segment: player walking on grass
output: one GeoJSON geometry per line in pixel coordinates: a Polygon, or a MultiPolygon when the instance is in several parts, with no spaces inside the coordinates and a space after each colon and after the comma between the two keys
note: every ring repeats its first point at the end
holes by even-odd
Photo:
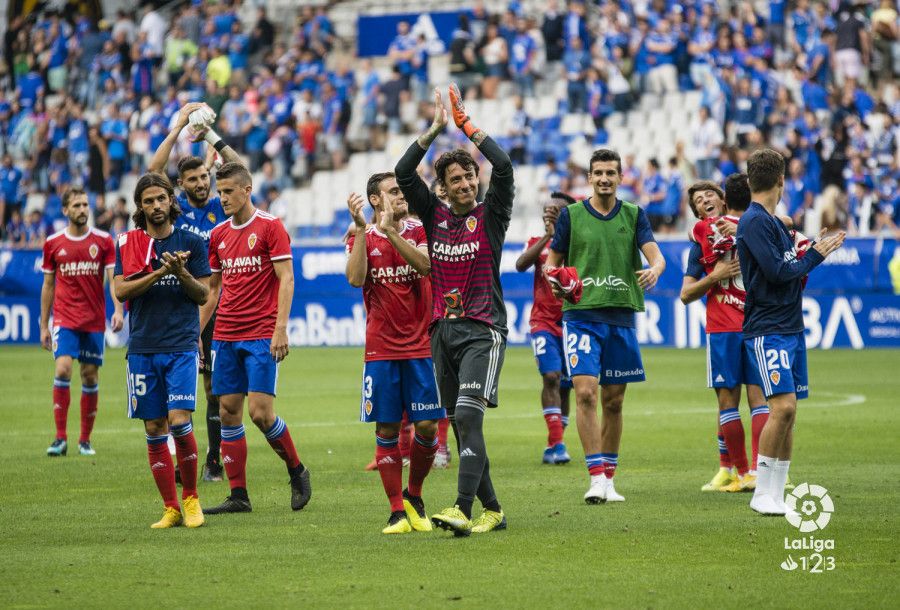
{"type": "Polygon", "coordinates": [[[120,236],[116,248],[115,288],[117,298],[129,303],[129,339],[127,357],[127,375],[129,399],[129,417],[144,420],[150,468],[164,502],[164,515],[152,528],[169,528],[184,524],[188,527],[198,527],[205,523],[197,492],[197,446],[193,431],[191,417],[195,407],[199,359],[197,347],[200,331],[198,306],[205,303],[209,295],[208,280],[210,273],[203,239],[173,225],[180,212],[174,197],[174,189],[164,176],[151,173],[141,177],[136,185],[134,198],[137,209],[133,217],[137,228],[120,236]],[[182,485],[182,513],[179,509],[173,461],[166,444],[169,433],[174,437],[182,485]]]}
{"type": "Polygon", "coordinates": [[[420,222],[408,218],[407,204],[393,173],[379,173],[370,177],[367,184],[367,197],[375,212],[373,226],[367,226],[363,210],[365,199],[354,192],[348,199],[348,207],[355,223],[355,233],[349,238],[346,275],[351,285],[363,288],[366,311],[366,339],[360,421],[376,423],[376,462],[391,509],[388,525],[382,530],[386,535],[432,530],[422,499],[422,485],[432,466],[437,449],[437,422],[447,415],[438,402],[428,332],[432,302],[430,281],[427,277],[431,269],[426,236],[420,222]],[[403,463],[399,445],[403,413],[416,428],[409,459],[410,472],[407,489],[402,489],[403,463]]]}
{"type": "Polygon", "coordinates": [[[646,214],[637,205],[617,199],[616,195],[622,176],[621,159],[615,151],[599,148],[590,158],[588,179],[594,191],[590,198],[564,208],[559,216],[547,263],[548,272],[566,263],[574,268],[583,285],[583,294],[576,304],[567,299],[563,305],[563,323],[568,369],[576,392],[577,424],[590,477],[590,487],[583,499],[589,503],[625,500],[615,489],[612,481],[616,471],[622,430],[622,406],[628,383],[644,381],[645,376],[635,329],[635,312],[644,310],[644,291],[654,287],[665,268],[665,261],[653,236],[646,214]],[[602,422],[597,417],[598,379],[602,409],[602,422]],[[641,252],[651,265],[642,269],[641,252]]]}
{"type": "Polygon", "coordinates": [[[108,278],[110,292],[113,296],[114,312],[109,324],[116,333],[123,327],[122,304],[114,297],[113,274],[115,252],[113,240],[107,233],[87,226],[90,210],[86,193],[80,189],[70,189],[62,195],[62,209],[68,220],[67,228],[49,237],[44,244],[42,267],[44,278],[41,294],[40,334],[42,347],[52,352],[55,360],[55,373],[53,385],[53,411],[56,428],[56,438],[47,450],[48,456],[64,456],[67,452],[67,418],[70,401],[70,386],[74,358],[79,359],[82,388],[81,401],[81,430],[79,438],[80,455],[95,455],[90,439],[97,412],[99,393],[99,368],[103,362],[106,302],[103,292],[104,275],[108,278]],[[51,307],[53,315],[52,332],[50,326],[51,307]]]}
{"type": "Polygon", "coordinates": [[[440,401],[449,414],[459,449],[458,495],[455,505],[433,516],[433,524],[461,536],[506,528],[506,521],[493,487],[483,431],[484,409],[498,405],[498,380],[504,357],[507,327],[499,270],[503,244],[510,220],[514,194],[513,167],[507,154],[486,134],[475,126],[466,114],[458,89],[451,84],[450,99],[455,123],[479,149],[493,166],[490,185],[483,202],[477,201],[479,167],[469,153],[461,149],[442,154],[435,163],[435,173],[445,190],[447,206],[432,192],[415,171],[430,145],[447,124],[448,118],[439,90],[435,90],[434,120],[430,128],[411,145],[396,166],[396,180],[407,202],[421,220],[430,246],[433,299],[432,320],[430,325],[432,354],[440,401]],[[477,496],[485,510],[476,520],[471,519],[473,501],[477,496]]]}
{"type": "Polygon", "coordinates": [[[226,163],[216,172],[217,187],[224,210],[232,219],[217,226],[212,232],[209,247],[209,260],[212,273],[210,284],[210,299],[201,312],[201,324],[208,323],[218,303],[211,356],[213,394],[219,397],[222,432],[222,455],[231,490],[229,497],[221,504],[205,511],[209,514],[252,511],[246,483],[247,444],[242,420],[245,395],[252,421],[265,435],[271,447],[286,463],[290,478],[292,510],[301,510],[311,498],[310,474],[300,460],[286,424],[274,411],[278,364],[289,354],[287,325],[294,288],[290,239],[280,220],[255,208],[251,202],[252,180],[248,169],[239,163],[226,163]]]}
{"type": "MultiPolygon", "coordinates": [[[[212,229],[227,218],[218,197],[211,194],[209,163],[203,159],[195,156],[188,156],[179,160],[177,167],[178,175],[177,184],[182,190],[176,199],[182,211],[175,223],[177,227],[197,234],[208,244],[212,229]]],[[[221,428],[218,399],[212,392],[210,354],[215,316],[213,312],[213,317],[202,330],[203,350],[201,362],[206,400],[206,424],[208,440],[208,448],[202,474],[203,481],[223,481],[223,470],[220,459],[221,428]]],[[[187,103],[179,112],[176,125],[159,146],[149,164],[149,171],[165,175],[171,152],[184,128],[188,126],[190,115],[196,111],[209,111],[212,121],[216,117],[204,103],[187,103]]],[[[211,127],[198,133],[191,128],[193,139],[203,138],[207,143],[209,151],[217,151],[225,162],[240,162],[240,156],[221,139],[211,127]]]]}
{"type": "Polygon", "coordinates": [[[702,487],[702,491],[752,491],[756,483],[755,468],[759,435],[768,417],[768,410],[759,383],[755,362],[749,359],[743,348],[742,326],[744,318],[745,290],[734,246],[733,234],[740,217],[750,204],[750,192],[746,174],[732,174],[726,180],[725,194],[715,183],[704,181],[696,183],[688,190],[689,202],[696,216],[703,218],[692,228],[693,245],[689,255],[681,292],[681,301],[686,304],[706,296],[707,368],[707,385],[715,390],[719,406],[718,431],[720,450],[720,469],[710,482],[702,487]],[[752,463],[747,460],[743,426],[738,408],[742,385],[746,386],[747,402],[751,405],[752,437],[752,463]],[[723,208],[727,203],[727,212],[723,215],[723,208]]]}
{"type": "Polygon", "coordinates": [[[800,256],[788,228],[773,214],[784,190],[785,161],[780,154],[770,149],[760,149],[748,158],[748,178],[753,201],[738,223],[736,239],[739,260],[746,291],[745,317],[743,324],[744,346],[748,357],[756,365],[771,414],[760,435],[757,484],[750,506],[756,512],[767,515],[784,515],[787,511],[784,501],[784,493],[792,452],[792,433],[798,400],[808,396],[808,382],[802,306],[803,278],[829,255],[842,246],[845,236],[844,231],[823,239],[824,231],[804,256],[800,256]]]}
{"type": "Polygon", "coordinates": [[[565,428],[568,424],[569,408],[569,396],[572,385],[565,366],[565,353],[562,337],[562,304],[553,294],[551,286],[542,273],[549,254],[549,245],[554,233],[560,210],[567,205],[575,203],[574,199],[564,193],[553,192],[549,203],[544,208],[543,218],[545,227],[544,236],[529,238],[524,251],[516,261],[516,270],[522,272],[534,268],[533,304],[530,317],[530,330],[533,350],[543,383],[541,398],[543,414],[548,431],[548,442],[543,454],[543,464],[565,464],[571,460],[563,440],[565,428]]]}

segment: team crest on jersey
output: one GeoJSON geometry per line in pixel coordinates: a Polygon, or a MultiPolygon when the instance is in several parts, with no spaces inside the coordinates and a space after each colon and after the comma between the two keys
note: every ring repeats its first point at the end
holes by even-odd
{"type": "Polygon", "coordinates": [[[367,399],[366,399],[364,404],[365,410],[367,416],[371,414],[373,407],[371,400],[367,399]]]}
{"type": "Polygon", "coordinates": [[[131,401],[132,405],[132,409],[135,410],[137,409],[137,398],[134,396],[132,396],[131,401]]]}
{"type": "Polygon", "coordinates": [[[466,227],[470,232],[474,232],[477,227],[478,221],[474,216],[469,216],[465,222],[466,227]]]}
{"type": "Polygon", "coordinates": [[[252,250],[257,242],[257,236],[255,233],[251,233],[249,237],[248,238],[248,247],[252,250]]]}
{"type": "Polygon", "coordinates": [[[772,371],[770,374],[770,378],[773,384],[778,385],[778,384],[780,380],[780,372],[776,370],[777,371],[772,371]]]}
{"type": "Polygon", "coordinates": [[[208,212],[207,218],[210,222],[215,223],[216,221],[216,216],[211,211],[209,214],[208,212]]]}
{"type": "Polygon", "coordinates": [[[95,244],[91,244],[89,248],[89,254],[92,258],[96,258],[97,254],[98,254],[99,250],[98,246],[95,244]]]}
{"type": "Polygon", "coordinates": [[[574,353],[570,355],[569,360],[570,367],[573,368],[577,366],[578,362],[578,355],[574,353]]]}

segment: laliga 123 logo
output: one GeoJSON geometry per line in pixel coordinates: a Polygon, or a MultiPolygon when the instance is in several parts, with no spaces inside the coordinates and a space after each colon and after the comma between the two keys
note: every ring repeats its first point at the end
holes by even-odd
{"type": "Polygon", "coordinates": [[[824,529],[830,521],[831,515],[834,510],[834,505],[826,489],[818,485],[810,485],[806,483],[801,483],[785,497],[785,503],[789,510],[786,514],[786,518],[791,525],[798,528],[800,532],[807,533],[824,529]]]}
{"type": "MultiPolygon", "coordinates": [[[[823,530],[828,524],[835,508],[826,488],[815,484],[801,483],[785,497],[786,512],[785,517],[790,524],[804,534],[823,530]]],[[[784,549],[798,554],[797,560],[790,553],[780,566],[784,571],[798,570],[810,573],[822,573],[835,570],[835,557],[832,553],[835,547],[834,539],[825,539],[810,535],[805,537],[796,539],[784,538],[784,549]]]]}

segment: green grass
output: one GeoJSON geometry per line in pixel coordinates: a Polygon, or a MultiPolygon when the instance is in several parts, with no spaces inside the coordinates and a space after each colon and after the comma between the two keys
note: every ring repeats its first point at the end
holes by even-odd
{"type": "MultiPolygon", "coordinates": [[[[125,418],[123,352],[110,351],[101,374],[101,407],[93,440],[98,456],[49,459],[43,453],[53,434],[50,401],[52,359],[40,349],[4,347],[0,351],[0,480],[3,484],[0,505],[0,607],[457,607],[461,608],[758,606],[875,607],[895,605],[898,598],[897,545],[898,466],[897,351],[810,352],[812,398],[800,404],[791,479],[821,484],[830,490],[836,510],[822,537],[835,538],[836,570],[823,574],[782,571],[784,536],[800,537],[783,518],[761,518],[748,509],[749,496],[699,493],[717,466],[713,393],[706,389],[703,351],[644,350],[649,382],[629,388],[617,489],[627,497],[625,504],[587,506],[581,501],[588,480],[573,424],[566,437],[575,462],[558,468],[539,464],[546,433],[538,404],[539,379],[528,349],[509,349],[501,383],[501,408],[488,413],[486,429],[494,482],[510,524],[508,531],[458,540],[442,532],[388,538],[379,533],[389,513],[377,474],[361,471],[373,453],[373,428],[356,422],[361,354],[357,349],[295,349],[282,367],[277,410],[287,422],[312,475],[314,496],[306,510],[291,513],[285,469],[248,420],[249,484],[254,513],[211,517],[200,530],[151,531],[147,526],[161,515],[161,503],[149,472],[141,423],[125,418]]],[[[431,474],[424,487],[427,506],[436,512],[455,499],[455,466],[431,474]]],[[[226,496],[226,484],[200,484],[201,501],[210,505],[226,496]]],[[[69,431],[77,440],[78,382],[74,382],[69,431]]],[[[202,417],[197,417],[198,443],[206,448],[202,417]]]]}

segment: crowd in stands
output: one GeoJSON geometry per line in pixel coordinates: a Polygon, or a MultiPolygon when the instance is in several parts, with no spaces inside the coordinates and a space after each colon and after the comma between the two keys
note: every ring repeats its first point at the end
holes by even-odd
{"type": "MultiPolygon", "coordinates": [[[[384,147],[385,135],[415,131],[430,120],[431,66],[442,55],[467,99],[499,99],[515,108],[508,130],[498,135],[516,163],[542,166],[540,190],[585,194],[584,163],[555,142],[560,120],[529,117],[526,101],[542,91],[558,94],[558,114],[587,113],[597,129],[588,144],[603,145],[609,117],[636,107],[642,96],[692,90],[701,92],[701,108],[688,141],[678,143],[674,157],[650,159],[642,168],[626,158],[621,195],[644,205],[662,233],[672,231],[691,216],[683,195],[693,179],[724,180],[757,147],[770,146],[785,154],[789,168],[784,199],[786,211],[799,224],[814,209],[822,224],[864,234],[895,228],[900,218],[898,147],[900,143],[900,97],[895,78],[900,65],[900,30],[894,1],[782,0],[767,1],[649,0],[548,1],[541,9],[512,0],[503,12],[491,13],[478,2],[462,15],[448,45],[430,38],[427,29],[402,22],[389,48],[385,69],[352,56],[352,41],[338,40],[327,7],[299,6],[294,24],[272,23],[263,8],[248,12],[235,0],[214,3],[185,2],[164,15],[150,7],[95,23],[80,15],[46,12],[13,20],[5,34],[0,75],[0,203],[4,241],[21,246],[36,246],[46,234],[64,225],[59,196],[72,183],[88,189],[98,225],[115,233],[128,227],[128,201],[117,196],[124,176],[143,172],[183,102],[204,100],[219,114],[216,129],[265,181],[259,204],[281,210],[292,204],[280,195],[285,189],[307,182],[316,169],[343,167],[351,150],[346,131],[354,119],[365,133],[360,148],[384,147]],[[24,204],[34,194],[43,196],[42,209],[24,204]]],[[[430,154],[466,143],[450,131],[430,154]]],[[[201,146],[184,141],[172,156],[203,153],[201,146]]]]}

